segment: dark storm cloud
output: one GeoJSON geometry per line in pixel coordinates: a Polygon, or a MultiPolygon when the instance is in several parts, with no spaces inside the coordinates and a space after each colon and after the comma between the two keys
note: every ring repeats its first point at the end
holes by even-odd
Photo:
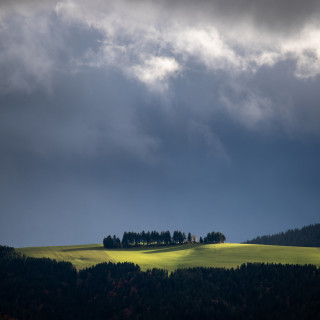
{"type": "Polygon", "coordinates": [[[138,103],[131,100],[139,89],[124,80],[117,73],[111,72],[107,78],[97,71],[85,74],[56,79],[62,83],[55,85],[54,92],[55,96],[43,94],[20,95],[8,95],[2,99],[4,107],[2,108],[1,127],[2,134],[1,139],[3,148],[20,152],[22,157],[25,152],[49,161],[56,158],[66,160],[75,158],[87,160],[98,157],[111,157],[128,153],[144,162],[152,161],[152,155],[148,152],[157,149],[157,140],[139,130],[139,119],[136,119],[135,112],[138,103]],[[118,89],[125,85],[126,96],[120,93],[118,89]]]}
{"type": "MultiPolygon", "coordinates": [[[[35,92],[27,96],[21,94],[2,97],[1,122],[1,169],[1,228],[2,242],[19,246],[27,245],[64,244],[99,242],[107,233],[115,233],[120,236],[124,230],[159,229],[183,229],[202,235],[211,230],[223,230],[227,235],[229,241],[241,241],[261,233],[277,232],[287,228],[315,222],[317,215],[320,172],[317,165],[320,158],[318,143],[288,141],[281,131],[272,129],[271,135],[261,134],[261,122],[259,126],[260,135],[244,130],[218,109],[224,107],[219,100],[219,79],[214,75],[197,73],[186,75],[188,82],[181,78],[172,85],[175,94],[169,107],[156,96],[146,93],[143,87],[125,77],[118,72],[91,71],[72,77],[58,78],[54,88],[55,98],[35,92]],[[211,135],[218,137],[226,150],[229,162],[216,144],[210,153],[211,135]],[[141,135],[157,141],[157,147],[149,149],[141,135]]],[[[253,90],[267,86],[275,76],[270,69],[271,74],[261,73],[253,90]]],[[[287,86],[297,89],[299,83],[297,79],[287,86]]],[[[296,89],[295,98],[304,99],[296,89]]],[[[264,94],[275,94],[270,87],[264,94]]],[[[290,76],[278,80],[289,82],[290,76]]],[[[308,86],[305,82],[305,87],[300,89],[303,94],[308,86]]]]}
{"type": "MultiPolygon", "coordinates": [[[[315,0],[300,1],[282,0],[273,0],[269,1],[257,0],[200,0],[196,2],[191,0],[177,0],[173,1],[167,0],[158,1],[150,0],[118,1],[117,5],[109,1],[95,0],[90,2],[90,6],[101,9],[122,9],[136,7],[137,11],[144,11],[150,13],[153,17],[155,10],[161,13],[165,13],[169,18],[172,14],[182,19],[187,18],[191,24],[190,18],[195,22],[204,21],[210,23],[227,24],[231,29],[235,26],[240,27],[242,23],[252,23],[258,28],[262,27],[274,32],[286,32],[291,33],[298,30],[306,24],[318,21],[320,10],[320,6],[319,1],[315,0]]],[[[41,1],[39,0],[17,1],[8,1],[1,1],[2,15],[8,12],[18,12],[22,14],[29,14],[33,11],[53,10],[63,4],[73,6],[73,2],[52,0],[41,1]]],[[[79,1],[80,6],[86,6],[88,1],[79,1]]]]}
{"type": "Polygon", "coordinates": [[[319,204],[319,139],[320,130],[319,97],[320,52],[317,40],[320,32],[314,20],[318,13],[317,2],[273,1],[94,1],[34,1],[2,1],[0,5],[0,164],[0,242],[21,246],[30,245],[99,242],[108,233],[122,234],[125,230],[157,229],[180,229],[202,235],[213,230],[222,230],[230,241],[241,241],[261,233],[275,232],[317,221],[319,204]]]}
{"type": "Polygon", "coordinates": [[[273,0],[269,1],[259,0],[231,0],[227,1],[221,0],[200,0],[196,2],[188,0],[165,1],[167,7],[172,7],[179,11],[186,11],[193,14],[193,16],[196,20],[198,14],[200,18],[209,18],[214,24],[214,18],[220,22],[225,21],[232,28],[238,23],[245,22],[252,23],[258,28],[266,28],[274,32],[286,32],[290,33],[302,27],[307,23],[314,22],[312,19],[318,19],[320,7],[319,1],[315,0],[302,1],[280,0],[273,0]]]}

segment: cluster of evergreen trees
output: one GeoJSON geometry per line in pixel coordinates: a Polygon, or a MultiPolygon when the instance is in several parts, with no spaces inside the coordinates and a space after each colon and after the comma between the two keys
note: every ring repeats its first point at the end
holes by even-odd
{"type": "MultiPolygon", "coordinates": [[[[131,247],[157,245],[155,246],[166,245],[180,245],[186,243],[192,243],[197,242],[197,237],[189,232],[187,236],[184,232],[182,232],[177,230],[171,235],[170,231],[163,231],[159,232],[155,231],[147,232],[143,231],[139,233],[135,232],[124,232],[121,242],[118,237],[109,235],[103,239],[103,244],[105,248],[116,248],[125,247],[123,248],[131,247]]],[[[200,243],[220,243],[225,241],[226,237],[220,232],[209,232],[205,238],[200,237],[200,243]]]]}
{"type": "Polygon", "coordinates": [[[105,319],[116,320],[126,319],[157,320],[209,320],[213,319],[226,320],[259,319],[263,320],[272,319],[319,319],[320,301],[320,270],[315,266],[260,264],[248,264],[234,269],[206,268],[179,269],[169,274],[164,270],[155,269],[142,272],[139,267],[131,263],[104,263],[77,272],[70,263],[45,259],[27,258],[14,253],[13,249],[0,247],[0,319],[16,318],[22,320],[26,319],[67,320],[105,319]]]}
{"type": "Polygon", "coordinates": [[[115,236],[115,234],[112,238],[109,234],[107,237],[103,239],[103,244],[105,248],[121,248],[122,245],[120,239],[115,236]]]}
{"type": "Polygon", "coordinates": [[[204,243],[223,243],[226,239],[226,237],[220,232],[211,232],[207,234],[207,235],[204,239],[204,243]]]}
{"type": "Polygon", "coordinates": [[[285,232],[277,233],[278,234],[259,236],[251,240],[247,241],[243,243],[250,244],[257,244],[274,245],[293,246],[316,247],[320,247],[320,224],[315,224],[307,226],[300,229],[296,228],[297,229],[290,229],[285,232]]]}
{"type": "Polygon", "coordinates": [[[159,233],[160,232],[154,231],[147,231],[149,232],[142,231],[141,233],[133,232],[124,232],[122,239],[122,243],[123,247],[137,246],[142,245],[149,245],[154,244],[159,245],[163,244],[166,245],[170,244],[171,240],[171,235],[169,231],[163,231],[159,233]]]}

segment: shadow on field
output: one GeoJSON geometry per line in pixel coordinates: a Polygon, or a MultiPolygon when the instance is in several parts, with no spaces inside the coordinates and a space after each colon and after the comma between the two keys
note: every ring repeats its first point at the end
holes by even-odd
{"type": "Polygon", "coordinates": [[[184,245],[172,246],[168,246],[164,248],[160,248],[148,250],[149,251],[143,253],[147,254],[162,253],[168,252],[179,251],[193,249],[198,247],[201,245],[196,244],[194,245],[184,245]]]}
{"type": "Polygon", "coordinates": [[[94,251],[98,250],[101,251],[106,249],[102,246],[96,246],[94,247],[86,247],[72,248],[64,249],[60,251],[64,252],[81,251],[96,250],[94,251]]]}

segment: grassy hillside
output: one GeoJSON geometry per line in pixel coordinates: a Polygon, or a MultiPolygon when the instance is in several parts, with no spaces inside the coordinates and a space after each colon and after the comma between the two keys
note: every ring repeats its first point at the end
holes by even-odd
{"type": "Polygon", "coordinates": [[[161,247],[122,249],[105,249],[101,244],[48,247],[39,247],[19,248],[18,251],[28,256],[37,257],[47,257],[61,261],[70,261],[77,269],[91,266],[105,261],[118,262],[133,262],[139,265],[144,270],[151,268],[162,268],[172,271],[178,268],[201,266],[208,267],[235,267],[247,262],[263,262],[289,264],[312,264],[320,266],[320,248],[314,248],[273,246],[249,244],[215,244],[203,245],[197,244],[172,247],[161,247]]]}

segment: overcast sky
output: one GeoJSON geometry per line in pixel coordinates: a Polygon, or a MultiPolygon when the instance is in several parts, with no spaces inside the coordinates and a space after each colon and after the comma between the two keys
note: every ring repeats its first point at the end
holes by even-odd
{"type": "Polygon", "coordinates": [[[229,242],[241,242],[258,235],[274,233],[320,221],[320,4],[318,0],[228,0],[166,0],[119,0],[115,1],[95,0],[1,0],[0,8],[0,244],[19,247],[28,246],[98,243],[109,234],[122,235],[124,231],[158,230],[180,230],[202,236],[211,231],[222,231],[229,242]]]}

